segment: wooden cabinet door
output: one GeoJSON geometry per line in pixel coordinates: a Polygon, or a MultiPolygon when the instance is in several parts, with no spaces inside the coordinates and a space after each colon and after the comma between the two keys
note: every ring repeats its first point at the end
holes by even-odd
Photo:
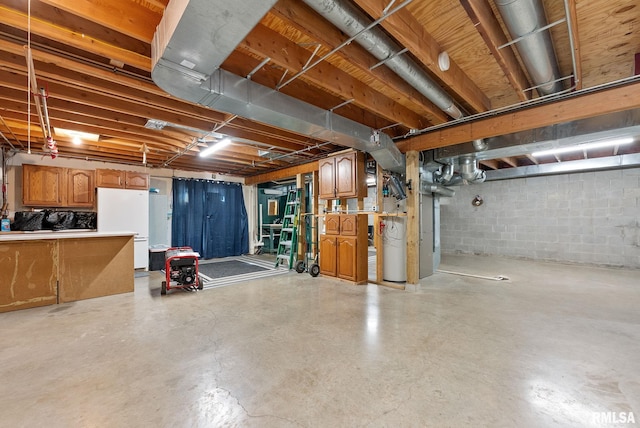
{"type": "Polygon", "coordinates": [[[335,178],[334,157],[329,157],[318,161],[319,177],[318,197],[322,199],[335,199],[335,178]]]}
{"type": "Polygon", "coordinates": [[[93,207],[95,199],[95,174],[93,170],[68,169],[67,178],[67,205],[71,207],[93,207]]]}
{"type": "Polygon", "coordinates": [[[325,217],[325,233],[329,235],[338,235],[340,232],[340,215],[334,214],[327,214],[325,217]]]}
{"type": "Polygon", "coordinates": [[[107,169],[96,169],[96,187],[117,188],[125,188],[125,176],[124,171],[119,170],[107,169]]]}
{"type": "Polygon", "coordinates": [[[320,274],[331,276],[336,276],[337,271],[336,248],[336,236],[321,234],[319,242],[319,262],[320,274]]]}
{"type": "Polygon", "coordinates": [[[340,234],[348,236],[357,236],[357,215],[353,214],[354,215],[340,215],[340,234]]]}
{"type": "Polygon", "coordinates": [[[51,207],[59,207],[64,206],[66,197],[66,169],[63,168],[23,164],[23,205],[28,206],[51,207]]]}
{"type": "Polygon", "coordinates": [[[148,190],[149,186],[149,174],[145,173],[126,171],[125,176],[125,186],[127,189],[131,189],[148,190]]]}
{"type": "Polygon", "coordinates": [[[357,197],[357,179],[356,175],[357,171],[357,162],[356,152],[336,156],[335,161],[335,175],[336,197],[357,197]]]}
{"type": "Polygon", "coordinates": [[[339,236],[337,239],[337,276],[340,278],[352,281],[357,281],[357,238],[355,237],[351,237],[339,236]]]}

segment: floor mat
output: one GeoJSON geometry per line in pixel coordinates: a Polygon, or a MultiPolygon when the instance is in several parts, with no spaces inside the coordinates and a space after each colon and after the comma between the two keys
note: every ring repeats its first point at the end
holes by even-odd
{"type": "Polygon", "coordinates": [[[266,268],[236,260],[227,261],[199,264],[199,273],[213,279],[250,273],[262,271],[266,270],[266,268]]]}
{"type": "Polygon", "coordinates": [[[285,274],[289,273],[289,269],[279,268],[275,268],[275,260],[265,260],[255,256],[243,255],[244,256],[230,257],[221,260],[211,261],[204,261],[199,264],[199,275],[204,289],[214,288],[256,279],[285,274]]]}

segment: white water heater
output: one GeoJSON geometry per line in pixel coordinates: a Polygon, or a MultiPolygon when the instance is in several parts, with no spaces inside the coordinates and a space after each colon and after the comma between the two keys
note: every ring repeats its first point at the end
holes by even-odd
{"type": "Polygon", "coordinates": [[[384,225],[382,234],[383,256],[383,280],[393,282],[406,282],[407,278],[406,271],[406,246],[407,242],[406,231],[406,217],[388,217],[383,221],[384,225]]]}

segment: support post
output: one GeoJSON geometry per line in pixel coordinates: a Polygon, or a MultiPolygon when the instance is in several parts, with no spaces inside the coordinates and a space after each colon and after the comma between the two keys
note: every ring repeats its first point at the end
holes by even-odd
{"type": "Polygon", "coordinates": [[[412,183],[410,191],[407,186],[407,202],[406,204],[407,212],[407,284],[418,284],[419,280],[419,233],[420,201],[419,152],[415,151],[408,151],[406,154],[406,181],[412,183]]]}

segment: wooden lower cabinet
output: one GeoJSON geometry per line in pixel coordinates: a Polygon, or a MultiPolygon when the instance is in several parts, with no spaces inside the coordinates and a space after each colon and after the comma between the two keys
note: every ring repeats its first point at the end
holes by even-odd
{"type": "Polygon", "coordinates": [[[360,284],[366,283],[368,279],[368,256],[367,215],[343,214],[339,215],[328,215],[326,221],[332,224],[336,224],[335,220],[338,216],[341,229],[336,231],[333,227],[327,229],[327,233],[320,236],[319,247],[319,265],[321,274],[336,277],[360,284]]]}
{"type": "MultiPolygon", "coordinates": [[[[43,239],[21,239],[22,234],[0,236],[0,313],[21,309],[43,306],[123,293],[134,292],[134,239],[132,235],[112,236],[99,235],[95,232],[86,232],[83,237],[74,238],[68,236],[80,234],[46,234],[43,239]]],[[[33,234],[23,236],[33,237],[33,234]]]]}
{"type": "Polygon", "coordinates": [[[14,242],[0,242],[0,285],[0,313],[15,310],[57,304],[57,276],[58,268],[57,259],[51,256],[57,252],[57,243],[53,240],[44,241],[36,240],[14,242]]]}
{"type": "Polygon", "coordinates": [[[358,281],[358,268],[357,251],[358,245],[356,237],[347,237],[341,236],[337,238],[337,276],[340,278],[356,282],[358,281]]]}
{"type": "Polygon", "coordinates": [[[321,235],[320,238],[319,249],[320,253],[319,260],[320,274],[324,275],[333,276],[337,276],[337,237],[332,235],[321,235]]]}

